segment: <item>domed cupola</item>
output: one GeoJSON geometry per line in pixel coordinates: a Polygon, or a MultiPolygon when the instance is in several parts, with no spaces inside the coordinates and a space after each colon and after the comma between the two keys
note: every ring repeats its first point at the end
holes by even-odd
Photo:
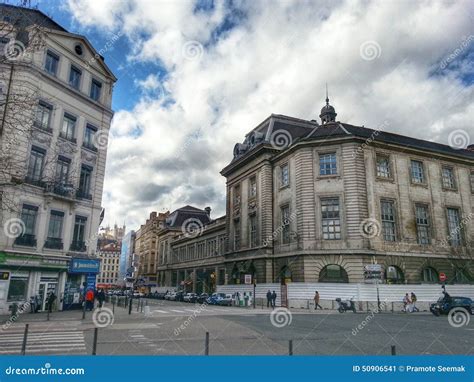
{"type": "Polygon", "coordinates": [[[321,109],[321,113],[319,117],[321,118],[321,123],[324,124],[331,122],[335,122],[335,117],[336,119],[337,114],[334,107],[329,104],[328,92],[326,86],[326,105],[321,109]]]}

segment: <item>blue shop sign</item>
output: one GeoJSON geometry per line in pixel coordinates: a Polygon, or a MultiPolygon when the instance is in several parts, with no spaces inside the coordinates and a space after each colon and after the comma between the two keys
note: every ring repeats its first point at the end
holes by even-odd
{"type": "Polygon", "coordinates": [[[88,290],[90,289],[95,290],[96,288],[96,274],[88,274],[86,278],[87,287],[85,288],[88,290]]]}
{"type": "Polygon", "coordinates": [[[100,271],[100,262],[99,260],[91,259],[87,259],[77,258],[75,259],[71,259],[70,265],[69,268],[69,273],[99,273],[100,271]]]}

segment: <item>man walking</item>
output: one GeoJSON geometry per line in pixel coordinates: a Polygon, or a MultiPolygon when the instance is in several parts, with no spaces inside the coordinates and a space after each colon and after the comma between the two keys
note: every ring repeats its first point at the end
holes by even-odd
{"type": "Polygon", "coordinates": [[[273,310],[276,306],[276,301],[277,295],[275,291],[274,290],[271,296],[272,304],[272,305],[273,310]]]}
{"type": "Polygon", "coordinates": [[[269,308],[272,304],[272,294],[270,290],[269,289],[266,295],[267,301],[267,308],[269,308]]]}
{"type": "Polygon", "coordinates": [[[320,297],[319,292],[317,291],[315,293],[314,300],[315,306],[315,310],[317,310],[318,306],[322,311],[322,307],[319,305],[320,297]]]}
{"type": "Polygon", "coordinates": [[[102,308],[103,304],[105,300],[105,293],[103,289],[100,289],[98,293],[97,294],[97,299],[99,304],[99,308],[102,308]]]}
{"type": "Polygon", "coordinates": [[[411,292],[412,311],[415,312],[419,312],[419,310],[416,306],[417,297],[416,296],[414,293],[415,292],[411,292]]]}
{"type": "Polygon", "coordinates": [[[85,296],[86,309],[87,309],[90,311],[92,311],[94,306],[94,292],[92,289],[88,289],[85,296]]]}
{"type": "Polygon", "coordinates": [[[48,297],[47,301],[48,307],[48,312],[51,313],[52,311],[53,305],[56,299],[54,292],[51,292],[48,297]]]}

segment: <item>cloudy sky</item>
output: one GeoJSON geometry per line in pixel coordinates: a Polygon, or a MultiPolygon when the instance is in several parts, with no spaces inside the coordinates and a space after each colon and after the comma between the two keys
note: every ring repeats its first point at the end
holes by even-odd
{"type": "Polygon", "coordinates": [[[256,1],[249,1],[69,0],[68,2],[40,1],[38,6],[71,31],[87,35],[97,50],[103,49],[110,40],[116,41],[102,54],[119,79],[115,89],[113,106],[115,115],[112,125],[103,203],[106,209],[105,224],[125,221],[129,228],[137,228],[152,210],[162,211],[190,204],[200,207],[212,206],[214,218],[225,213],[225,179],[218,173],[231,159],[234,144],[243,140],[245,134],[273,112],[305,119],[316,119],[325,99],[325,82],[329,85],[331,103],[335,106],[340,121],[375,128],[382,125],[390,131],[448,144],[448,138],[456,134],[464,146],[474,142],[474,27],[474,8],[471,1],[256,1]]]}

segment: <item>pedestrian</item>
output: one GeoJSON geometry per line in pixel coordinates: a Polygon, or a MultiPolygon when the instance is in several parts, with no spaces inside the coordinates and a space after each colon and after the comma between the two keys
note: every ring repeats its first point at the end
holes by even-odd
{"type": "Polygon", "coordinates": [[[272,308],[275,308],[276,306],[276,301],[277,295],[275,291],[274,290],[271,297],[272,303],[272,308]]]}
{"type": "Polygon", "coordinates": [[[314,300],[315,306],[315,310],[317,310],[318,306],[322,311],[322,307],[319,305],[320,297],[319,292],[317,291],[315,293],[314,300]]]}
{"type": "Polygon", "coordinates": [[[408,293],[406,293],[405,297],[403,298],[403,302],[404,308],[403,306],[403,311],[407,313],[411,311],[410,310],[411,301],[408,293]]]}
{"type": "Polygon", "coordinates": [[[411,297],[412,311],[415,312],[419,312],[419,310],[416,306],[417,297],[416,296],[413,291],[412,293],[411,291],[411,297]]]}
{"type": "Polygon", "coordinates": [[[102,308],[105,298],[105,294],[103,289],[100,289],[98,293],[97,294],[97,299],[99,304],[99,308],[102,308]]]}
{"type": "Polygon", "coordinates": [[[269,308],[271,306],[272,302],[272,294],[270,290],[269,289],[266,295],[267,301],[267,308],[269,308]]]}
{"type": "Polygon", "coordinates": [[[41,305],[40,300],[38,295],[35,295],[34,298],[35,304],[35,308],[34,313],[37,313],[40,309],[41,305]]]}
{"type": "Polygon", "coordinates": [[[56,296],[53,291],[51,291],[47,299],[48,311],[50,314],[52,311],[53,305],[56,299],[56,296]]]}
{"type": "Polygon", "coordinates": [[[35,313],[36,308],[35,305],[36,301],[34,296],[31,296],[30,299],[30,313],[35,313]]]}
{"type": "Polygon", "coordinates": [[[92,289],[88,289],[86,293],[85,298],[86,309],[87,309],[90,311],[92,311],[94,306],[94,292],[92,289]]]}

